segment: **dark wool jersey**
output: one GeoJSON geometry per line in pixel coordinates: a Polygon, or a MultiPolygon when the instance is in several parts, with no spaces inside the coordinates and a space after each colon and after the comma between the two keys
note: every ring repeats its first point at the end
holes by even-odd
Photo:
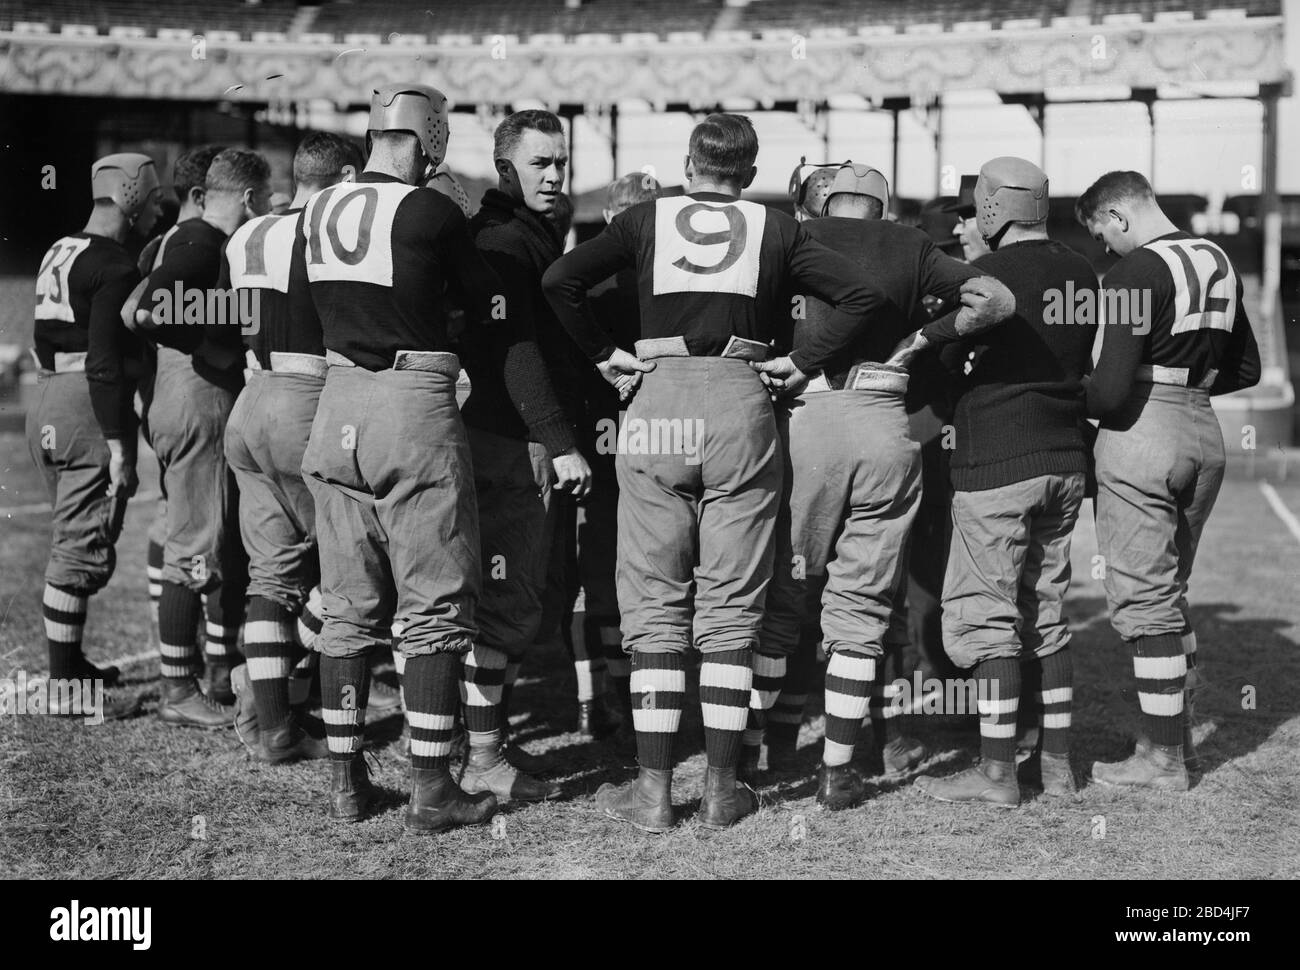
{"type": "Polygon", "coordinates": [[[1212,370],[1218,373],[1209,390],[1215,395],[1253,386],[1260,378],[1259,350],[1243,303],[1242,281],[1220,246],[1182,231],[1161,236],[1132,251],[1111,268],[1104,280],[1102,305],[1107,315],[1098,365],[1088,387],[1088,414],[1104,420],[1124,405],[1132,391],[1138,366],[1149,365],[1172,369],[1185,377],[1187,386],[1198,387],[1212,370]]]}
{"type": "MultiPolygon", "coordinates": [[[[865,361],[884,362],[903,338],[917,329],[916,315],[922,308],[922,298],[930,294],[945,302],[956,302],[962,283],[980,274],[969,265],[943,255],[925,232],[890,221],[835,217],[825,217],[804,222],[801,227],[811,238],[851,260],[858,268],[858,276],[867,279],[887,297],[885,304],[872,314],[872,326],[863,329],[846,349],[835,355],[823,369],[832,388],[843,388],[850,366],[865,361]]],[[[794,321],[794,348],[798,348],[808,336],[824,327],[833,310],[821,300],[808,298],[805,307],[805,319],[794,321]]]]}
{"type": "Polygon", "coordinates": [[[866,282],[860,268],[811,239],[789,215],[718,193],[700,192],[639,203],[617,215],[603,233],[558,260],[542,282],[560,320],[592,361],[605,361],[615,347],[582,298],[591,287],[621,270],[634,266],[637,273],[642,339],[682,336],[693,356],[720,356],[731,336],[769,344],[790,314],[784,295],[794,289],[822,299],[837,307],[791,356],[804,373],[820,369],[853,338],[867,315],[884,304],[884,296],[866,282]]]}
{"type": "Polygon", "coordinates": [[[462,410],[465,424],[509,437],[537,441],[553,458],[575,447],[578,404],[578,368],[572,364],[572,342],[561,329],[541,289],[542,275],[562,252],[560,240],[550,222],[497,189],[486,192],[482,206],[469,224],[474,243],[505,286],[504,319],[493,326],[472,328],[463,339],[463,362],[471,380],[471,392],[462,410]],[[571,405],[561,405],[560,384],[571,405]]]}
{"type": "MultiPolygon", "coordinates": [[[[637,286],[637,275],[635,269],[625,269],[595,286],[588,294],[587,301],[595,318],[612,343],[622,349],[632,352],[636,341],[641,338],[640,307],[637,286]]],[[[604,379],[596,369],[587,366],[583,373],[583,392],[587,427],[591,429],[598,418],[616,416],[625,405],[619,400],[618,391],[604,379]]]]}
{"type": "Polygon", "coordinates": [[[244,357],[238,317],[218,290],[226,234],[203,219],[191,219],[179,224],[163,250],[162,260],[147,278],[138,308],[169,316],[151,333],[155,342],[191,356],[195,372],[216,385],[235,391],[242,389],[244,357]]]}
{"type": "Polygon", "coordinates": [[[290,296],[294,320],[319,317],[325,348],[341,354],[359,366],[374,371],[392,368],[397,351],[450,352],[444,296],[465,309],[471,320],[490,320],[493,296],[502,293],[502,285],[474,247],[464,215],[452,201],[435,190],[412,186],[384,173],[365,172],[355,182],[333,185],[315,194],[306,205],[294,243],[293,261],[304,269],[308,285],[305,297],[290,296]]]}
{"type": "Polygon", "coordinates": [[[139,338],[125,328],[119,315],[123,304],[140,279],[134,262],[124,246],[106,237],[82,232],[61,238],[46,252],[37,276],[34,339],[36,353],[42,368],[55,370],[55,353],[86,353],[85,369],[94,414],[106,439],[120,439],[127,429],[136,382],[144,370],[144,349],[139,338]]]}
{"type": "MultiPolygon", "coordinates": [[[[262,216],[249,221],[232,234],[224,249],[221,288],[256,292],[256,327],[248,327],[243,334],[244,346],[253,352],[263,369],[271,369],[270,353],[281,352],[324,356],[324,346],[319,319],[312,313],[305,319],[294,319],[290,311],[290,286],[304,293],[307,285],[305,265],[291,260],[295,235],[300,229],[300,210],[291,210],[283,214],[262,216]]],[[[247,306],[250,295],[237,294],[247,306]]]]}
{"type": "MultiPolygon", "coordinates": [[[[1004,486],[1046,474],[1086,472],[1088,451],[1082,427],[1085,414],[1083,377],[1089,372],[1097,322],[1053,322],[1047,308],[1055,306],[1053,293],[1096,291],[1096,276],[1087,260],[1069,247],[1053,240],[1030,240],[1006,245],[973,261],[972,267],[1003,282],[1013,293],[1016,303],[1015,315],[970,341],[983,350],[957,403],[954,416],[955,446],[951,459],[951,481],[956,490],[975,491],[1004,486]]],[[[952,313],[922,329],[926,337],[938,343],[954,337],[952,313]]]]}

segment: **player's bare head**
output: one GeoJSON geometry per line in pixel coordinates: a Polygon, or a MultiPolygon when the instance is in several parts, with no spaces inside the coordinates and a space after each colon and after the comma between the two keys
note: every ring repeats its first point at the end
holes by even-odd
{"type": "Polygon", "coordinates": [[[245,149],[229,148],[219,153],[209,166],[205,183],[206,196],[205,211],[218,207],[225,215],[242,208],[245,218],[263,215],[270,211],[271,188],[270,183],[270,166],[260,154],[245,149]]]}
{"type": "Polygon", "coordinates": [[[293,178],[297,189],[318,190],[342,181],[352,180],[362,169],[364,161],[361,149],[352,141],[336,134],[324,132],[314,132],[307,135],[297,148],[293,160],[293,178]]]}
{"type": "Polygon", "coordinates": [[[172,179],[172,188],[182,209],[180,215],[181,220],[202,213],[207,171],[213,159],[226,148],[221,145],[205,145],[190,150],[180,155],[173,166],[172,179]]]}
{"type": "Polygon", "coordinates": [[[647,172],[633,172],[625,175],[610,183],[607,190],[607,196],[604,214],[606,223],[610,222],[614,216],[637,204],[658,199],[662,190],[658,181],[647,172]]]}
{"type": "Polygon", "coordinates": [[[1112,171],[1100,177],[1076,200],[1075,215],[1078,220],[1096,240],[1106,246],[1109,251],[1125,255],[1146,240],[1137,238],[1136,223],[1153,210],[1159,212],[1158,203],[1149,181],[1140,173],[1133,171],[1112,171]]]}
{"type": "Polygon", "coordinates": [[[878,220],[884,217],[889,198],[888,184],[882,173],[868,165],[849,161],[835,171],[833,180],[828,188],[824,211],[826,215],[867,220],[878,220]]]}
{"type": "Polygon", "coordinates": [[[434,169],[445,159],[449,137],[448,102],[445,94],[428,85],[395,83],[384,86],[373,91],[367,133],[367,140],[374,158],[375,136],[382,132],[405,132],[414,136],[425,163],[415,177],[406,180],[413,184],[426,169],[434,169]]]}
{"type": "Polygon", "coordinates": [[[548,111],[532,109],[511,113],[495,129],[493,152],[499,188],[538,214],[551,213],[564,182],[569,160],[563,125],[557,116],[548,111]]]}
{"type": "Polygon", "coordinates": [[[738,189],[746,188],[753,180],[757,171],[755,163],[759,147],[757,135],[750,119],[743,115],[715,112],[696,125],[691,134],[685,166],[687,182],[704,182],[730,185],[738,189]]]}

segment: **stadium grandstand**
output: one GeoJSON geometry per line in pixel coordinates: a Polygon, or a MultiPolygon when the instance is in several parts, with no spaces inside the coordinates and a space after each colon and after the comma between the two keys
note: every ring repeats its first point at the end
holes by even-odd
{"type": "MultiPolygon", "coordinates": [[[[163,4],[141,0],[0,0],[0,109],[12,130],[37,133],[0,153],[1,212],[0,275],[23,294],[51,231],[85,207],[81,192],[30,193],[51,158],[80,173],[107,150],[148,150],[165,170],[184,148],[210,140],[249,144],[266,153],[281,174],[303,130],[323,127],[358,134],[371,88],[403,76],[443,88],[464,124],[452,142],[473,142],[478,156],[494,121],[512,107],[545,105],[566,117],[574,162],[571,183],[582,233],[599,229],[602,184],[641,160],[626,145],[635,124],[668,137],[668,124],[722,106],[788,120],[792,156],[780,176],[800,154],[834,156],[849,129],[891,176],[898,218],[915,218],[926,199],[956,191],[943,163],[945,141],[961,135],[960,96],[976,91],[1032,120],[1043,163],[1058,133],[1048,117],[1071,106],[1121,102],[1145,107],[1151,152],[1143,166],[1178,223],[1218,238],[1247,274],[1266,370],[1261,389],[1223,407],[1257,409],[1262,440],[1291,443],[1293,402],[1281,302],[1283,268],[1300,264],[1300,197],[1284,199],[1278,190],[1278,99],[1290,93],[1281,0],[809,0],[513,0],[295,3],[288,0],[200,0],[163,4]],[[1188,98],[1248,107],[1259,179],[1238,189],[1164,184],[1155,164],[1159,105],[1188,98]],[[932,143],[920,160],[899,151],[910,138],[932,143]]],[[[1087,255],[1102,274],[1111,260],[1073,221],[1071,186],[1053,176],[1052,231],[1087,255]]],[[[26,322],[0,317],[0,344],[21,342],[26,322]]],[[[788,204],[770,185],[753,196],[772,205],[788,204]]],[[[467,178],[477,201],[490,165],[467,178]]]]}

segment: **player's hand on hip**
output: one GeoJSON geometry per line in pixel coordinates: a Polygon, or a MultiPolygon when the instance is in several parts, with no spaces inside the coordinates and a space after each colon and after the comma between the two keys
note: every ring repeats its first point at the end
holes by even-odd
{"type": "Polygon", "coordinates": [[[573,495],[578,498],[584,498],[591,490],[592,471],[588,463],[576,447],[552,459],[557,477],[556,489],[573,495]]]}
{"type": "Polygon", "coordinates": [[[615,349],[609,358],[596,365],[603,378],[619,391],[620,400],[627,400],[637,388],[641,380],[641,375],[654,370],[656,366],[653,361],[642,361],[634,355],[621,349],[615,349]]]}
{"type": "Polygon", "coordinates": [[[810,377],[801,371],[788,355],[764,362],[750,362],[750,367],[756,371],[774,401],[781,397],[797,395],[807,384],[810,377]]]}
{"type": "Polygon", "coordinates": [[[979,333],[1010,317],[1015,311],[1015,298],[1005,284],[992,277],[985,276],[967,280],[962,284],[960,295],[962,306],[956,317],[955,326],[958,333],[963,336],[979,333]]]}

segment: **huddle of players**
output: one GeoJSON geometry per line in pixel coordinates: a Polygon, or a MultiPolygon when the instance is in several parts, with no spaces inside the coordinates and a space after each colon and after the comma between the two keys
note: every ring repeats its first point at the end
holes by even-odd
{"type": "MultiPolygon", "coordinates": [[[[85,230],[52,246],[37,278],[40,397],[28,420],[33,457],[47,475],[56,512],[44,604],[52,677],[92,675],[79,647],[87,599],[109,580],[124,500],[134,489],[135,385],[140,382],[166,500],[159,624],[165,723],[236,729],[259,760],[330,759],[330,815],[356,821],[375,798],[361,750],[376,653],[396,656],[413,773],[406,829],[425,834],[490,818],[499,801],[554,797],[535,760],[505,742],[509,689],[527,646],[556,626],[574,592],[555,576],[580,575],[586,615],[573,639],[584,728],[607,730],[598,671],[606,669],[636,741],[637,779],[596,793],[604,814],[655,833],[672,827],[671,779],[690,648],[698,650],[707,765],[699,823],[722,829],[755,810],[759,744],[767,731],[769,770],[789,767],[818,637],[826,652],[826,740],[816,799],[831,810],[860,803],[865,783],[853,760],[858,730],[869,716],[884,769],[898,776],[919,766],[925,748],[900,734],[884,680],[885,657],[901,644],[909,536],[921,499],[921,449],[907,429],[908,371],[938,357],[955,389],[951,546],[942,591],[944,647],[980,684],[981,761],[971,770],[917,784],[937,799],[1018,805],[1015,728],[1021,694],[1042,706],[1041,780],[1048,795],[1076,790],[1067,752],[1072,677],[1062,604],[1069,581],[1069,543],[1091,464],[1087,416],[1102,421],[1095,449],[1098,531],[1113,625],[1133,647],[1144,732],[1131,759],[1092,769],[1098,783],[1186,789],[1185,698],[1196,651],[1185,596],[1197,540],[1223,476],[1223,445],[1208,395],[1253,385],[1260,368],[1236,273],[1216,245],[1176,231],[1136,172],[1106,174],[1078,200],[1077,217],[1121,259],[1106,288],[1150,288],[1155,315],[1149,336],[1114,320],[1093,371],[1094,321],[1053,327],[1043,313],[1051,293],[1097,289],[1087,261],[1046,236],[1047,176],[1023,159],[997,158],[982,167],[961,232],[988,247],[971,265],[943,256],[924,233],[887,220],[888,185],[867,165],[821,166],[796,185],[800,221],[739,198],[756,173],[757,136],[744,116],[714,114],[693,129],[685,165],[686,195],[665,198],[640,174],[614,184],[606,231],[566,255],[552,215],[568,163],[559,119],[542,110],[511,114],[495,132],[497,185],[467,221],[468,200],[441,166],[448,137],[445,97],[429,86],[394,84],[373,95],[366,160],[335,135],[309,135],[293,160],[297,195],[285,213],[270,215],[267,163],[238,148],[213,154],[190,212],[162,242],[143,280],[121,244],[130,228],[147,235],[157,213],[158,179],[145,155],[110,155],[92,168],[95,208],[85,230]],[[625,417],[702,426],[697,454],[601,453],[594,428],[628,403],[625,417]],[[181,326],[159,304],[178,291],[257,291],[259,326],[246,336],[201,310],[181,326]],[[323,740],[291,704],[290,683],[299,641],[318,655],[323,740]],[[208,690],[198,686],[196,631],[206,611],[208,690]],[[459,780],[449,770],[461,727],[466,743],[459,780]],[[247,663],[231,671],[240,624],[247,663]]],[[[106,716],[133,714],[135,702],[114,699],[106,716]]]]}

